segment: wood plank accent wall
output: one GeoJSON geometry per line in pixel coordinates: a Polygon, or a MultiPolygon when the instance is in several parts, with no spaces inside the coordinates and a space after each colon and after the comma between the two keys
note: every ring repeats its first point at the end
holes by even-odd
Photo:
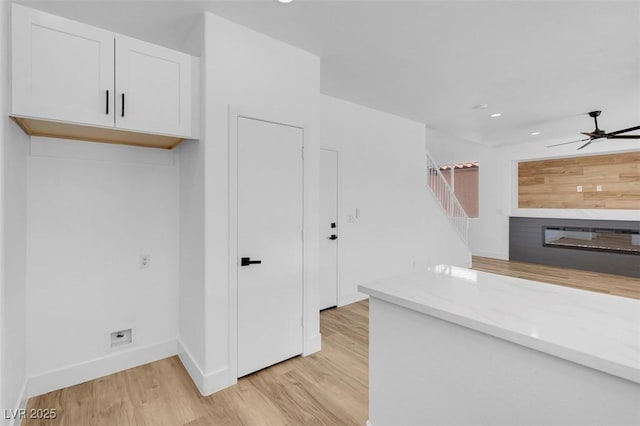
{"type": "Polygon", "coordinates": [[[592,209],[640,209],[640,151],[636,152],[535,161],[520,162],[518,166],[518,208],[592,209]],[[577,192],[577,186],[582,186],[582,192],[577,192]],[[601,191],[597,192],[597,185],[601,185],[601,191]]]}

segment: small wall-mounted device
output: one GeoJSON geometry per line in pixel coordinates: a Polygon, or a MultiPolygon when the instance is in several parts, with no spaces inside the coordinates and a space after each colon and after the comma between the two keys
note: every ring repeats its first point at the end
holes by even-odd
{"type": "Polygon", "coordinates": [[[149,268],[150,264],[150,254],[143,254],[139,256],[139,268],[141,269],[145,269],[149,268]]]}
{"type": "Polygon", "coordinates": [[[129,329],[121,330],[110,333],[110,348],[113,349],[125,345],[131,344],[133,341],[132,329],[130,327],[129,329]]]}
{"type": "Polygon", "coordinates": [[[355,207],[354,214],[350,215],[347,216],[347,222],[352,223],[358,222],[360,218],[360,209],[355,207]]]}

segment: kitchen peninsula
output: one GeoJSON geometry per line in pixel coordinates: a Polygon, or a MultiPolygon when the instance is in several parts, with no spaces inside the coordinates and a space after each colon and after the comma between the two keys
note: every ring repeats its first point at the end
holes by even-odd
{"type": "Polygon", "coordinates": [[[640,424],[640,300],[602,294],[487,273],[446,265],[440,265],[424,271],[373,282],[359,287],[360,291],[370,295],[370,385],[369,426],[406,425],[548,425],[623,425],[640,424]]]}

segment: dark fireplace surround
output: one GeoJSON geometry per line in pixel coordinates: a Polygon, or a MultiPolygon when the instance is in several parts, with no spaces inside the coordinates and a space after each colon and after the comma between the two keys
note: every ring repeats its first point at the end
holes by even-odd
{"type": "Polygon", "coordinates": [[[640,278],[640,221],[622,221],[602,220],[511,217],[509,228],[509,259],[527,262],[640,278]]]}

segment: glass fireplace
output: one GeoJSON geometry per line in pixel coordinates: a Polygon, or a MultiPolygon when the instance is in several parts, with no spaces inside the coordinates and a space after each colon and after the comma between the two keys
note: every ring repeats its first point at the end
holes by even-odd
{"type": "Polygon", "coordinates": [[[544,226],[543,245],[550,247],[568,248],[620,253],[629,254],[640,255],[640,231],[627,229],[609,229],[597,228],[544,226]]]}

